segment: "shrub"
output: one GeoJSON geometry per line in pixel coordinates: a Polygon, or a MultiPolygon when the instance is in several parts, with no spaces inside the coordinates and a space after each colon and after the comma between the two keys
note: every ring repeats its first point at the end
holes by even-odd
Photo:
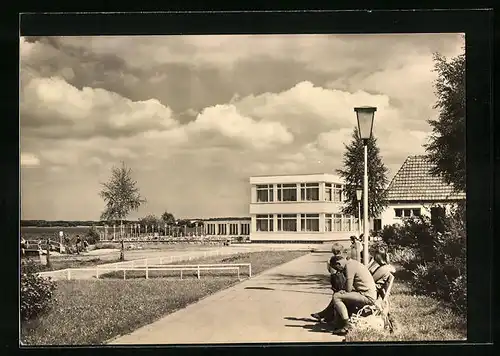
{"type": "Polygon", "coordinates": [[[100,239],[100,236],[98,232],[94,226],[90,227],[92,228],[89,228],[85,235],[85,237],[88,243],[92,245],[96,244],[100,239]]]}
{"type": "Polygon", "coordinates": [[[22,266],[20,302],[20,307],[21,319],[25,321],[36,318],[36,317],[50,309],[51,306],[54,301],[53,295],[56,288],[55,282],[50,279],[37,275],[40,267],[36,265],[33,261],[29,260],[22,266]]]}
{"type": "Polygon", "coordinates": [[[381,240],[385,243],[390,247],[394,247],[394,246],[398,245],[399,235],[400,226],[396,224],[392,225],[387,225],[381,230],[380,234],[381,240]]]}
{"type": "Polygon", "coordinates": [[[466,273],[458,277],[452,281],[450,297],[450,300],[455,308],[456,309],[461,312],[467,312],[467,280],[466,273]]]}
{"type": "Polygon", "coordinates": [[[120,248],[120,244],[118,243],[97,243],[95,247],[95,249],[116,249],[120,248]]]}
{"type": "Polygon", "coordinates": [[[393,250],[390,254],[390,261],[399,264],[404,268],[408,270],[412,270],[420,263],[420,258],[416,249],[409,247],[404,247],[402,248],[398,248],[393,250]]]}

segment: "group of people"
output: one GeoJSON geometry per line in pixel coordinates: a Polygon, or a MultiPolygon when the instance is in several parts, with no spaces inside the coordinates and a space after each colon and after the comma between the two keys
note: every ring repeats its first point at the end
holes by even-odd
{"type": "Polygon", "coordinates": [[[346,254],[344,248],[339,244],[334,244],[332,248],[333,255],[327,263],[327,268],[330,274],[331,287],[333,291],[332,299],[326,308],[320,312],[311,314],[312,317],[321,322],[322,320],[335,326],[334,334],[346,335],[353,328],[349,321],[349,314],[357,307],[362,307],[365,305],[373,305],[379,296],[383,296],[384,288],[391,274],[395,272],[394,267],[389,264],[388,253],[383,247],[379,247],[372,252],[372,258],[366,267],[361,261],[360,249],[357,245],[357,238],[353,236],[350,240],[354,243],[351,246],[351,253],[346,254]]]}

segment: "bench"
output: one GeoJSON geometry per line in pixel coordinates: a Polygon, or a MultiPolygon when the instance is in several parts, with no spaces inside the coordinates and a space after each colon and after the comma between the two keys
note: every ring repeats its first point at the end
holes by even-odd
{"type": "MultiPolygon", "coordinates": [[[[390,273],[385,283],[381,289],[377,290],[377,298],[376,305],[382,306],[384,309],[386,305],[387,306],[388,306],[389,298],[392,288],[395,277],[392,273],[390,273]]],[[[357,313],[361,308],[360,306],[355,306],[349,311],[349,315],[357,313]]]]}

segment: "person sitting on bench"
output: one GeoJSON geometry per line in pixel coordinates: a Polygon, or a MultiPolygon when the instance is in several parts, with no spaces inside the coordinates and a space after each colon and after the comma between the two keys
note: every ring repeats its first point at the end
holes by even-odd
{"type": "Polygon", "coordinates": [[[373,277],[377,288],[377,292],[380,296],[380,294],[388,280],[391,274],[396,272],[395,268],[389,263],[389,257],[387,252],[384,247],[377,247],[373,253],[373,259],[369,262],[368,268],[373,277]]]}
{"type": "Polygon", "coordinates": [[[333,332],[337,334],[343,335],[347,334],[352,327],[349,321],[348,307],[354,306],[359,307],[366,305],[373,305],[377,297],[376,285],[372,276],[367,267],[358,261],[352,259],[348,260],[341,256],[334,256],[331,262],[333,268],[342,273],[345,273],[346,279],[346,284],[345,289],[334,293],[333,298],[333,303],[341,326],[333,332]]]}
{"type": "MultiPolygon", "coordinates": [[[[327,268],[330,273],[330,282],[333,293],[335,293],[341,290],[345,289],[346,281],[346,277],[343,272],[339,272],[333,268],[332,264],[336,262],[336,256],[341,256],[340,250],[336,255],[334,250],[334,254],[328,262],[327,268]]],[[[319,321],[324,320],[328,323],[333,323],[335,320],[335,310],[333,301],[333,297],[330,302],[325,309],[317,313],[310,314],[311,316],[319,321]]]]}

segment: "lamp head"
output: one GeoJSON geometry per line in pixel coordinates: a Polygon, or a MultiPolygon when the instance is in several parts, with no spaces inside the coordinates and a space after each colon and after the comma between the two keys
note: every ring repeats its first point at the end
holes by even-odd
{"type": "Polygon", "coordinates": [[[358,128],[359,137],[365,142],[371,137],[372,133],[374,114],[377,109],[376,107],[365,106],[361,107],[355,107],[354,110],[357,116],[358,128]]]}
{"type": "Polygon", "coordinates": [[[356,195],[357,201],[361,201],[363,192],[363,189],[359,188],[357,188],[356,191],[356,195]]]}

